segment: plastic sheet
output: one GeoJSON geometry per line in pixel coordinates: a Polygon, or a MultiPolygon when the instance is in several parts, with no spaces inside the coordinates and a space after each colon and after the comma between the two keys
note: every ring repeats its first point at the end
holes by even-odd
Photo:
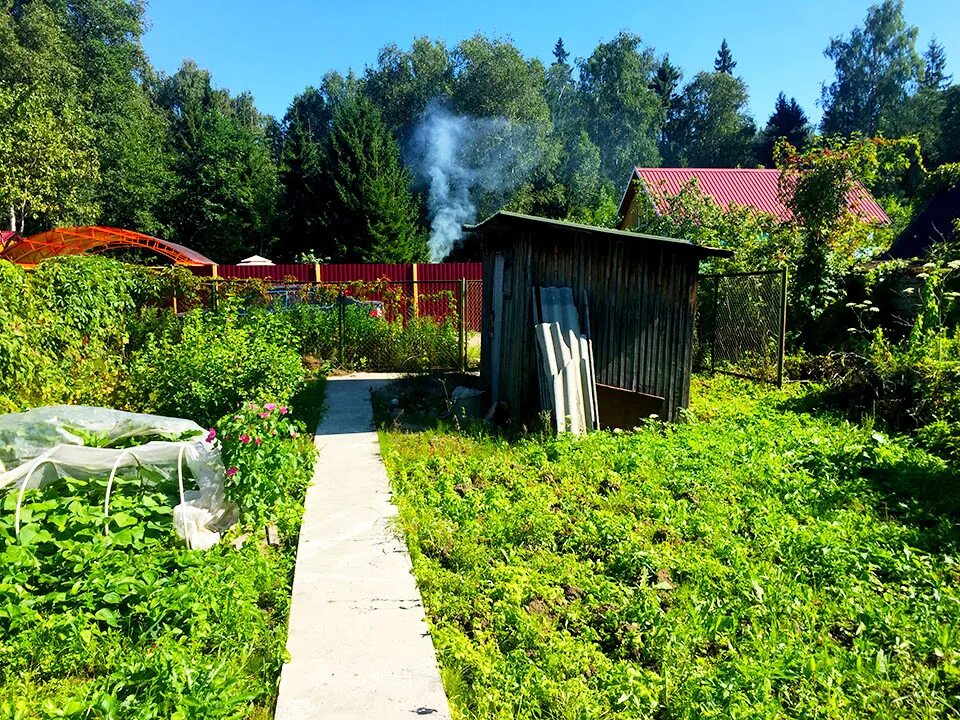
{"type": "Polygon", "coordinates": [[[54,406],[0,416],[0,492],[18,492],[17,526],[19,522],[19,506],[25,492],[68,477],[80,480],[109,477],[104,503],[105,512],[109,513],[109,496],[113,479],[118,472],[147,466],[170,484],[178,486],[180,501],[174,512],[174,528],[191,548],[205,549],[219,541],[219,534],[236,522],[238,515],[236,506],[226,501],[224,492],[225,472],[218,448],[204,440],[206,430],[190,420],[126,412],[104,408],[80,406],[54,406]],[[196,490],[184,488],[185,467],[196,486],[196,490]],[[138,439],[151,440],[143,444],[134,444],[138,439]],[[119,444],[125,447],[102,447],[119,444]]]}

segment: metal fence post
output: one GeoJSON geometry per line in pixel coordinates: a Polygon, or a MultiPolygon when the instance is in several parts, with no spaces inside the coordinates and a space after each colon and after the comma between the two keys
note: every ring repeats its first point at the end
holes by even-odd
{"type": "Polygon", "coordinates": [[[461,277],[458,301],[459,337],[459,366],[460,372],[465,372],[467,360],[466,335],[465,319],[467,283],[465,277],[461,277]]]}
{"type": "Polygon", "coordinates": [[[786,341],[787,309],[787,294],[788,272],[786,267],[783,267],[781,273],[780,314],[781,321],[778,354],[778,368],[777,383],[778,387],[782,388],[784,379],[784,364],[786,341]]]}
{"type": "Polygon", "coordinates": [[[719,307],[720,283],[720,277],[719,275],[714,278],[714,297],[712,318],[711,339],[711,373],[716,373],[717,336],[718,315],[719,307]]]}
{"type": "Polygon", "coordinates": [[[338,292],[338,346],[339,364],[342,369],[344,366],[344,334],[345,306],[343,289],[338,292]]]}

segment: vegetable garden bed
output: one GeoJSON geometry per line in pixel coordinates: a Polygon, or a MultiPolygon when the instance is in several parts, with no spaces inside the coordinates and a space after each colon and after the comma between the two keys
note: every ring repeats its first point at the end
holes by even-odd
{"type": "Polygon", "coordinates": [[[506,441],[475,432],[384,432],[385,453],[452,708],[461,718],[738,717],[825,717],[940,718],[960,714],[960,539],[955,468],[911,444],[835,418],[799,413],[798,388],[776,392],[721,378],[695,382],[690,422],[669,426],[653,422],[632,433],[506,441]]]}
{"type": "MultiPolygon", "coordinates": [[[[26,494],[19,538],[13,529],[16,492],[5,495],[0,518],[0,708],[3,717],[136,718],[269,718],[285,653],[287,617],[304,491],[311,476],[315,452],[310,435],[300,435],[288,421],[286,407],[247,404],[219,424],[228,478],[228,495],[241,504],[241,521],[212,550],[189,551],[171,529],[171,514],[178,492],[146,469],[117,478],[112,490],[109,521],[101,507],[107,478],[52,484],[26,494]],[[268,544],[263,528],[269,521],[277,525],[279,545],[268,544]]],[[[304,416],[315,420],[323,396],[316,386],[301,394],[304,416]]]]}

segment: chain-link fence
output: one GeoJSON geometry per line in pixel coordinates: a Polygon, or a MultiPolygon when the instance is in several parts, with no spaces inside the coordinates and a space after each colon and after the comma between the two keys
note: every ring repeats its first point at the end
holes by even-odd
{"type": "Polygon", "coordinates": [[[207,282],[203,296],[208,307],[215,307],[227,297],[239,298],[242,307],[261,306],[283,313],[284,324],[299,340],[301,352],[340,368],[389,371],[470,370],[479,366],[479,336],[483,281],[385,281],[340,283],[336,284],[234,280],[212,280],[207,282]]]}
{"type": "Polygon", "coordinates": [[[705,275],[699,277],[693,356],[694,370],[723,373],[783,385],[783,363],[786,323],[786,270],[705,275]]]}

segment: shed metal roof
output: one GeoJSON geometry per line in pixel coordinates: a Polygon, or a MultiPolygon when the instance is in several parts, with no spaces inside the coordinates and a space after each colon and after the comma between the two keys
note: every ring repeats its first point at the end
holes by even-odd
{"type": "Polygon", "coordinates": [[[492,231],[513,230],[523,228],[532,229],[537,228],[541,229],[550,228],[573,233],[590,235],[600,239],[619,240],[663,244],[679,251],[692,252],[702,257],[711,256],[730,257],[733,253],[725,249],[696,245],[687,240],[639,233],[629,231],[605,228],[501,210],[476,225],[464,225],[464,231],[471,233],[483,233],[492,231]]]}
{"type": "MultiPolygon", "coordinates": [[[[724,209],[732,205],[752,208],[773,215],[783,222],[793,218],[792,212],[782,200],[779,190],[780,171],[775,169],[707,168],[658,168],[636,167],[620,207],[621,216],[625,213],[636,192],[634,179],[648,192],[660,213],[667,211],[667,199],[677,194],[691,181],[696,180],[700,190],[724,209]]],[[[889,219],[881,207],[861,183],[856,182],[848,197],[849,209],[866,221],[884,224],[889,224],[889,219]]]]}

